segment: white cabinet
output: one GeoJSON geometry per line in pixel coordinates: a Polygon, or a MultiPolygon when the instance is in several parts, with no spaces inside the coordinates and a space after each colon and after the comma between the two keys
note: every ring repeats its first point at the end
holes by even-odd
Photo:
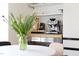
{"type": "Polygon", "coordinates": [[[79,4],[77,3],[69,3],[67,4],[68,3],[64,4],[64,8],[63,17],[63,35],[64,37],[75,38],[79,38],[79,4]]]}
{"type": "Polygon", "coordinates": [[[79,56],[79,40],[77,39],[71,39],[67,38],[69,39],[63,39],[64,51],[64,55],[73,56],[79,56]]]}
{"type": "Polygon", "coordinates": [[[66,39],[68,40],[63,40],[64,47],[75,48],[79,48],[79,40],[70,40],[66,39]]]}
{"type": "Polygon", "coordinates": [[[64,55],[73,56],[79,56],[79,51],[71,50],[64,50],[64,55]]]}
{"type": "MultiPolygon", "coordinates": [[[[66,38],[64,37],[69,38],[79,38],[79,5],[78,3],[67,3],[63,5],[63,11],[64,9],[63,16],[63,37],[66,38]]],[[[77,41],[76,39],[72,40],[68,39],[66,40],[67,39],[63,40],[64,47],[69,48],[72,50],[66,49],[68,50],[64,50],[64,55],[75,56],[79,56],[79,51],[78,52],[79,49],[79,39],[77,41]],[[73,47],[73,51],[72,49],[73,47]],[[78,50],[76,50],[77,48],[78,50]]]]}

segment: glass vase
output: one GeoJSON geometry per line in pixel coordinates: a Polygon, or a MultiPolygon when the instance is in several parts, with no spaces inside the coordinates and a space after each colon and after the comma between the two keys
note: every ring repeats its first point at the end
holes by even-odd
{"type": "Polygon", "coordinates": [[[26,50],[27,46],[27,36],[25,35],[18,35],[18,38],[19,42],[18,40],[20,50],[26,50]]]}

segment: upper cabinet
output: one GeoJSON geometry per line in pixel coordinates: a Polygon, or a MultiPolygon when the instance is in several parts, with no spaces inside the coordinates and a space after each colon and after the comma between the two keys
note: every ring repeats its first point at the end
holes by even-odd
{"type": "Polygon", "coordinates": [[[79,4],[77,3],[71,3],[67,4],[64,4],[64,8],[63,17],[63,35],[64,37],[75,38],[79,38],[79,4]]]}
{"type": "Polygon", "coordinates": [[[37,16],[41,16],[52,15],[57,15],[62,14],[63,5],[60,3],[61,4],[52,3],[54,4],[51,3],[49,4],[39,5],[35,6],[34,11],[36,12],[37,16]]]}

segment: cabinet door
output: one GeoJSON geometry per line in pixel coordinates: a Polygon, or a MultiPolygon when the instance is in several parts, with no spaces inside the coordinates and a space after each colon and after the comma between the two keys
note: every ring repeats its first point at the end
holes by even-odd
{"type": "Polygon", "coordinates": [[[78,38],[79,38],[79,3],[66,3],[68,4],[64,4],[64,11],[63,15],[64,13],[63,18],[63,36],[65,37],[78,38]]]}
{"type": "Polygon", "coordinates": [[[64,55],[73,56],[79,56],[79,51],[71,50],[64,50],[64,55]]]}

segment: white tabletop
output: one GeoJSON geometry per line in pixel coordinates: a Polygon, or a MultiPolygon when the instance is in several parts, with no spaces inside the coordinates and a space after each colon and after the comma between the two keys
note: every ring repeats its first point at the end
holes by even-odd
{"type": "Polygon", "coordinates": [[[26,50],[20,50],[18,46],[19,45],[12,45],[8,46],[0,46],[0,55],[5,56],[3,55],[8,56],[49,56],[54,54],[55,52],[55,50],[49,47],[44,46],[32,45],[28,45],[26,50]]]}

